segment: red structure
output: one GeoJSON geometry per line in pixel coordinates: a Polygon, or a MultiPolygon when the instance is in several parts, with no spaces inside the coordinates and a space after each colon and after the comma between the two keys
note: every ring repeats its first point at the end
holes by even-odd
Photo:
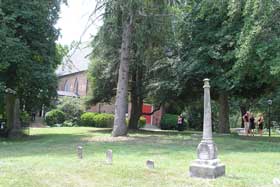
{"type": "MultiPolygon", "coordinates": [[[[163,109],[162,107],[157,111],[155,112],[151,115],[144,115],[144,116],[146,119],[146,124],[149,125],[155,125],[159,127],[160,127],[160,121],[163,114],[163,109]]],[[[142,107],[142,112],[145,113],[152,113],[154,109],[154,106],[150,104],[144,103],[142,107]]]]}
{"type": "MultiPolygon", "coordinates": [[[[153,106],[148,104],[143,104],[142,108],[142,112],[145,113],[151,113],[153,110],[153,106]]],[[[146,124],[152,124],[152,116],[150,115],[144,115],[144,116],[146,120],[146,124]]]]}

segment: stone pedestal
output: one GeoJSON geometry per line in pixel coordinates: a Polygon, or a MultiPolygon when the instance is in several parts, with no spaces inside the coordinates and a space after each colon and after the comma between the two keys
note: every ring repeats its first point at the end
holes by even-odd
{"type": "Polygon", "coordinates": [[[189,171],[191,177],[206,178],[211,179],[219,177],[225,175],[225,165],[220,163],[220,160],[217,158],[218,152],[216,145],[213,141],[212,138],[212,128],[211,109],[210,88],[209,79],[204,79],[204,111],[203,132],[203,136],[201,141],[197,148],[197,155],[198,159],[193,161],[190,166],[189,171]]]}
{"type": "Polygon", "coordinates": [[[225,175],[225,165],[220,163],[220,161],[219,159],[211,160],[208,161],[204,160],[196,159],[198,160],[193,161],[189,168],[190,176],[193,177],[204,178],[209,179],[213,179],[225,175]]]}

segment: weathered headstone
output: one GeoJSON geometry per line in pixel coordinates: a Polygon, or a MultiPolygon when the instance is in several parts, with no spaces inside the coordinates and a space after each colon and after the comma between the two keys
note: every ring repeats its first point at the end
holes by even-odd
{"type": "Polygon", "coordinates": [[[106,151],[106,163],[108,164],[112,164],[113,158],[113,151],[109,149],[109,150],[106,151]]]}
{"type": "Polygon", "coordinates": [[[78,145],[77,148],[77,154],[79,159],[83,159],[83,147],[80,145],[78,145]]]}
{"type": "Polygon", "coordinates": [[[190,175],[191,177],[206,178],[216,178],[225,175],[225,165],[220,163],[220,161],[217,156],[218,153],[217,148],[212,138],[212,128],[211,109],[210,88],[209,79],[204,79],[204,109],[203,132],[203,136],[201,141],[197,148],[197,153],[198,159],[194,160],[191,164],[189,169],[190,175]]]}
{"type": "Polygon", "coordinates": [[[151,160],[147,160],[146,163],[147,168],[150,169],[154,169],[155,168],[154,163],[155,162],[151,160]]]}

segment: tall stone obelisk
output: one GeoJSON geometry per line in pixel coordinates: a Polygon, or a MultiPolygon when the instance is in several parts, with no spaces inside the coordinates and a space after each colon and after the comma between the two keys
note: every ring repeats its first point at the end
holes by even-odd
{"type": "Polygon", "coordinates": [[[204,87],[203,85],[204,91],[204,108],[203,131],[203,136],[201,141],[197,148],[197,153],[198,159],[194,160],[191,164],[189,169],[190,175],[191,177],[206,178],[216,178],[225,175],[225,165],[220,163],[220,161],[217,156],[218,151],[216,146],[212,138],[212,128],[211,109],[210,88],[209,79],[204,79],[204,87]]]}

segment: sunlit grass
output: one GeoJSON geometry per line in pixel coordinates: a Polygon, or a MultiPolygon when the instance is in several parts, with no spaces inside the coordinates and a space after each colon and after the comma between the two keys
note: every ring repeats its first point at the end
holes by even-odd
{"type": "Polygon", "coordinates": [[[272,186],[272,180],[276,177],[280,178],[280,137],[240,137],[235,135],[227,136],[215,136],[214,138],[219,150],[219,157],[226,166],[226,176],[215,180],[209,180],[193,179],[188,176],[188,170],[190,162],[196,158],[196,147],[199,141],[191,138],[192,132],[187,132],[179,133],[170,131],[168,132],[149,132],[137,131],[130,133],[129,137],[114,139],[110,138],[110,130],[106,129],[82,128],[47,128],[43,129],[30,129],[31,136],[21,140],[9,141],[2,139],[0,143],[0,187],[24,187],[65,186],[70,187],[78,186],[101,187],[114,186],[118,187],[129,186],[137,187],[138,186],[151,187],[162,186],[230,186],[234,187],[263,186],[272,186]],[[105,165],[105,153],[107,149],[113,149],[113,165],[105,165]],[[76,148],[77,145],[82,145],[84,149],[84,159],[80,161],[77,157],[76,148]],[[144,166],[147,159],[155,160],[155,170],[149,170],[144,166]]]}

